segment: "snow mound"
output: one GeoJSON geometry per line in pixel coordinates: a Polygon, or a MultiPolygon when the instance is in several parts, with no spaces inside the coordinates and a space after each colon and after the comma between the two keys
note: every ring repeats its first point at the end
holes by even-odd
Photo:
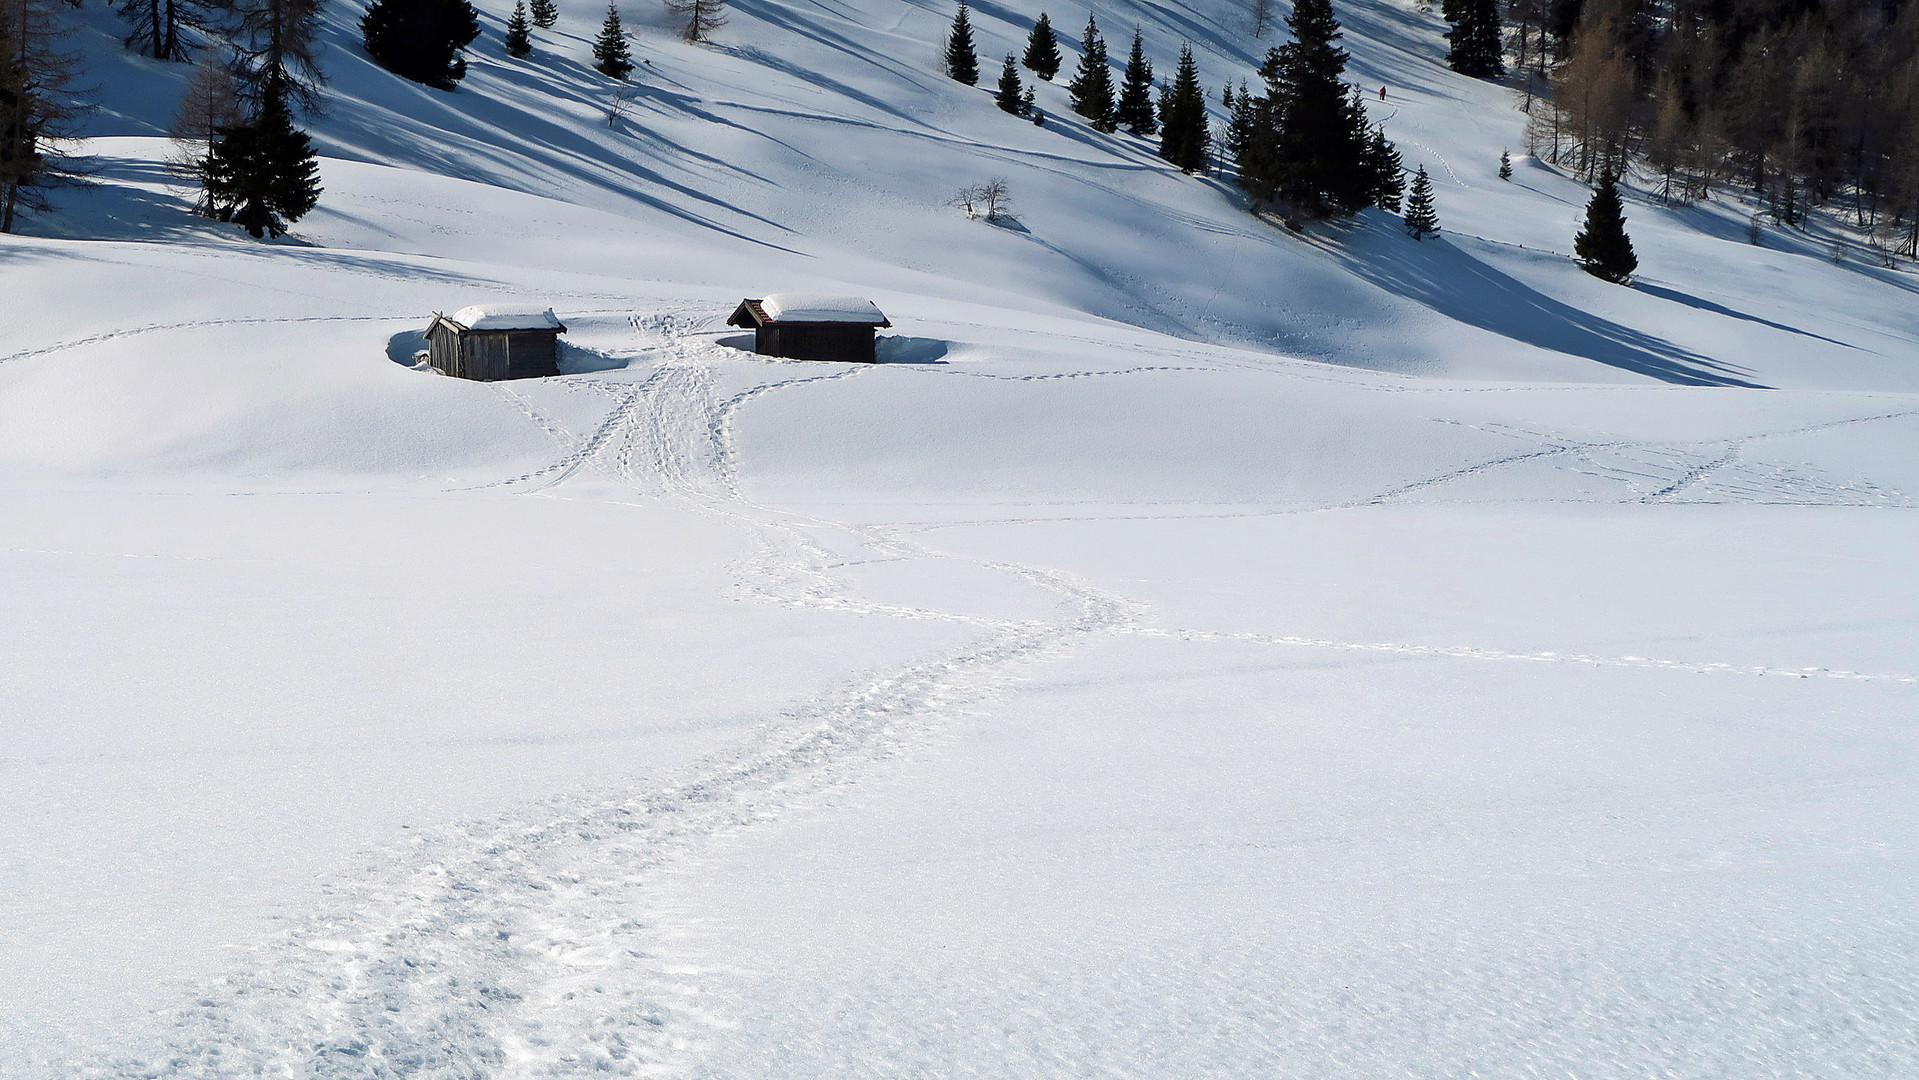
{"type": "Polygon", "coordinates": [[[459,310],[451,317],[452,321],[472,330],[502,331],[519,330],[565,330],[564,326],[550,308],[539,309],[509,304],[483,304],[469,306],[459,310]]]}
{"type": "Polygon", "coordinates": [[[802,293],[775,293],[767,296],[759,303],[768,318],[777,321],[853,323],[883,326],[889,322],[873,302],[860,297],[802,293]]]}

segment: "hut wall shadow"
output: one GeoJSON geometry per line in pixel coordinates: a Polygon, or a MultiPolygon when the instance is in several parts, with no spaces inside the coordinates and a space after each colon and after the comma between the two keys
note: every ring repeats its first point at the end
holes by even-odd
{"type": "Polygon", "coordinates": [[[393,362],[409,368],[419,367],[416,356],[428,348],[426,336],[422,330],[409,330],[394,334],[389,339],[386,346],[386,356],[393,362]]]}
{"type": "Polygon", "coordinates": [[[878,338],[876,344],[876,362],[892,364],[930,364],[942,362],[948,351],[950,343],[941,339],[896,335],[886,335],[878,338]]]}
{"type": "Polygon", "coordinates": [[[1433,241],[1399,243],[1328,244],[1324,247],[1358,276],[1394,294],[1421,304],[1446,317],[1541,349],[1568,354],[1677,385],[1765,388],[1746,378],[1749,369],[1719,361],[1662,338],[1589,314],[1537,291],[1451,244],[1443,236],[1433,241]]]}
{"type": "Polygon", "coordinates": [[[557,366],[562,375],[580,374],[621,369],[629,366],[630,358],[613,356],[563,340],[558,341],[558,353],[557,366]]]}

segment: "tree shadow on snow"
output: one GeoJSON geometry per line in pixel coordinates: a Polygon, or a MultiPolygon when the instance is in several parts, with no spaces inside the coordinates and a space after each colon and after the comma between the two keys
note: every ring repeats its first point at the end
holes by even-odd
{"type": "Polygon", "coordinates": [[[1644,282],[1635,282],[1633,286],[1637,291],[1722,316],[1753,322],[1769,328],[1812,338],[1851,349],[1859,348],[1845,342],[1743,312],[1669,288],[1644,282]]]}
{"type": "Polygon", "coordinates": [[[1441,239],[1421,242],[1329,244],[1325,248],[1362,279],[1429,308],[1443,316],[1537,348],[1567,354],[1678,385],[1766,388],[1741,376],[1750,373],[1661,338],[1587,313],[1547,296],[1441,239]]]}

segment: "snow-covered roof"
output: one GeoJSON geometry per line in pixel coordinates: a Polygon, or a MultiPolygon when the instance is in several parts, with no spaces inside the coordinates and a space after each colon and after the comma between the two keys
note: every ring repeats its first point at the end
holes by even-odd
{"type": "Polygon", "coordinates": [[[550,308],[542,309],[506,304],[480,304],[462,308],[449,317],[451,321],[472,330],[500,331],[517,330],[566,330],[550,308]]]}
{"type": "Polygon", "coordinates": [[[887,319],[872,301],[860,297],[784,292],[771,294],[760,300],[760,306],[769,320],[793,322],[835,322],[877,325],[887,324],[887,319]]]}

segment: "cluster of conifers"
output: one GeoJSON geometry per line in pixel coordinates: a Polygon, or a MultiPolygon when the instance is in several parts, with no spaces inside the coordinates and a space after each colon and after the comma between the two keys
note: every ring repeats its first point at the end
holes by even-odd
{"type": "MultiPolygon", "coordinates": [[[[1160,137],[1159,155],[1187,173],[1199,173],[1230,159],[1233,179],[1248,193],[1253,211],[1273,211],[1295,228],[1303,218],[1345,217],[1371,206],[1402,215],[1406,231],[1417,240],[1439,232],[1433,186],[1423,166],[1413,172],[1409,191],[1400,155],[1380,126],[1369,120],[1362,90],[1343,81],[1348,55],[1338,44],[1342,32],[1328,0],[1298,0],[1285,22],[1292,40],[1269,51],[1258,73],[1262,92],[1256,93],[1247,82],[1221,89],[1227,121],[1215,140],[1190,44],[1182,46],[1175,79],[1157,83],[1138,28],[1118,88],[1097,22],[1091,15],[1081,39],[1080,61],[1068,86],[1072,109],[1098,131],[1160,137]]],[[[1636,267],[1614,179],[1609,173],[1596,193],[1575,248],[1588,271],[1612,281],[1625,281],[1636,267]]],[[[1021,84],[1020,66],[1050,82],[1063,65],[1059,41],[1044,11],[1032,25],[1023,57],[1006,54],[995,96],[999,109],[1043,123],[1032,89],[1021,84]]],[[[1498,74],[1500,52],[1496,9],[1490,43],[1478,16],[1485,14],[1481,0],[1448,0],[1448,14],[1456,15],[1452,58],[1478,74],[1498,74]]],[[[962,1],[947,38],[943,57],[949,77],[976,86],[980,73],[969,7],[962,1]]],[[[1510,179],[1510,162],[1502,155],[1501,178],[1510,179]]]]}

